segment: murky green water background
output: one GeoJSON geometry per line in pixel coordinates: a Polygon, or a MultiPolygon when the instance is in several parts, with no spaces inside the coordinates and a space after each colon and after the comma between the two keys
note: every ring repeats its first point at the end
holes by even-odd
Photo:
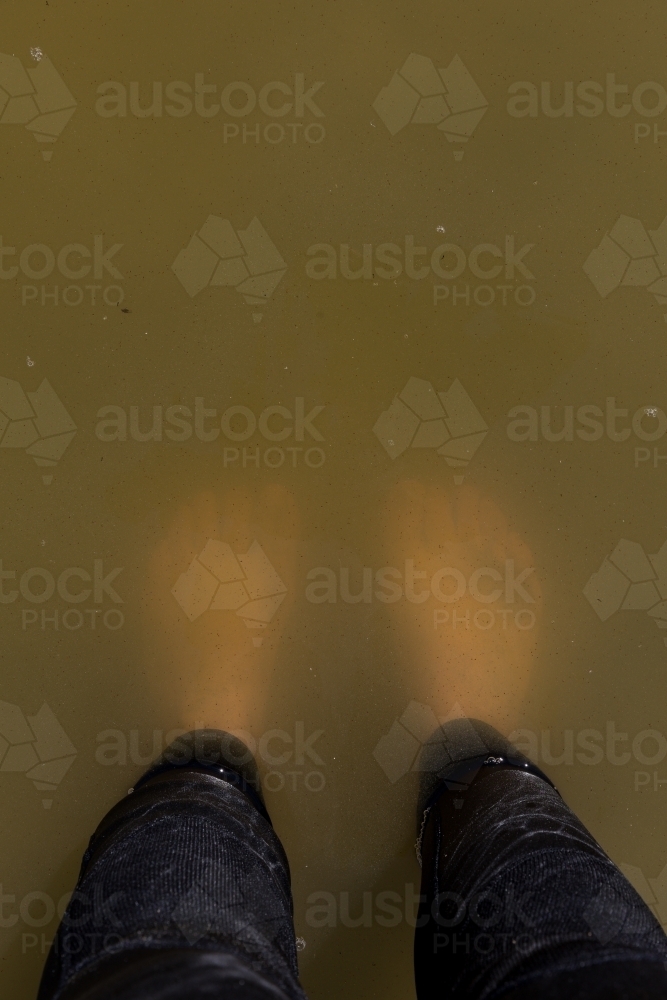
{"type": "MultiPolygon", "coordinates": [[[[0,775],[2,993],[17,1000],[33,997],[57,920],[53,908],[72,887],[86,840],[100,817],[134,782],[167,733],[180,725],[178,693],[199,683],[189,660],[164,668],[145,613],[147,580],[186,651],[204,644],[170,592],[177,578],[154,579],[153,555],[174,521],[212,490],[224,515],[228,491],[241,488],[257,504],[249,525],[288,591],[260,646],[262,627],[233,632],[246,677],[253,656],[272,660],[264,728],[282,731],[263,767],[267,804],[291,860],[303,982],[312,999],[412,995],[412,914],[420,876],[413,850],[417,771],[387,773],[376,747],[413,700],[443,717],[454,706],[429,693],[398,602],[344,600],[341,567],[349,570],[350,593],[362,593],[363,567],[404,566],[400,523],[387,529],[386,506],[399,480],[416,480],[449,498],[471,488],[497,506],[529,551],[539,590],[530,677],[508,728],[534,733],[539,760],[615,861],[656,879],[667,863],[663,821],[667,766],[661,562],[646,560],[666,542],[665,298],[658,283],[662,274],[667,78],[661,6],[562,3],[550,13],[530,5],[337,4],[29,2],[6,2],[3,18],[0,84],[9,97],[29,97],[12,56],[28,71],[50,61],[76,105],[68,120],[47,118],[68,102],[51,78],[0,127],[2,362],[4,423],[33,420],[0,441],[3,510],[1,696],[3,703],[0,775]],[[433,447],[408,447],[393,458],[372,428],[412,377],[445,394],[457,378],[488,429],[478,448],[452,465],[433,447]],[[373,105],[412,52],[445,69],[459,56],[444,104],[467,73],[489,105],[465,143],[431,123],[400,125],[401,104],[389,101],[391,130],[373,105]],[[218,252],[189,243],[211,215],[230,224],[233,240],[256,219],[279,257],[218,252]],[[298,512],[298,528],[263,524],[264,491],[278,483],[298,512]],[[309,572],[325,566],[336,580],[335,601],[308,600],[309,572]],[[42,415],[20,410],[46,379],[76,433],[53,402],[42,415]],[[46,703],[66,737],[24,728],[46,703]],[[534,433],[511,430],[514,407],[533,407],[534,433]],[[27,449],[65,433],[68,446],[50,445],[43,465],[27,449]],[[213,260],[235,259],[224,285],[211,284],[213,260]],[[507,110],[517,91],[536,102],[522,117],[507,110]],[[280,566],[281,534],[290,535],[293,564],[280,566]],[[622,539],[628,540],[606,576],[594,577],[622,539]],[[32,766],[73,758],[62,775],[60,765],[29,776],[32,766]],[[195,403],[218,412],[195,428],[195,403]],[[229,433],[204,441],[227,411],[229,433]],[[602,595],[611,610],[603,622],[591,604],[602,595]],[[422,252],[407,276],[406,244],[422,252]],[[153,80],[163,101],[149,115],[153,80]],[[269,273],[243,293],[240,279],[269,273]],[[156,406],[164,424],[148,441],[156,406]],[[217,88],[192,101],[196,82],[217,88]],[[190,245],[180,279],[172,266],[190,245]]],[[[203,612],[221,630],[241,625],[230,609],[203,612]]],[[[433,610],[457,610],[431,597],[421,628],[434,631],[433,610]]],[[[667,902],[654,884],[649,901],[667,921],[667,902]]],[[[485,683],[470,676],[471,702],[485,683]]]]}

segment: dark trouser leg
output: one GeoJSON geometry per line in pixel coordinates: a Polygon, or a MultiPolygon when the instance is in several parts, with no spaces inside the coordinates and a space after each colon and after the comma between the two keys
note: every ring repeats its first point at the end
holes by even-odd
{"type": "Polygon", "coordinates": [[[289,872],[285,853],[269,822],[243,791],[209,773],[181,768],[157,774],[116,806],[100,824],[85,855],[80,878],[47,962],[38,1000],[169,1000],[179,998],[229,997],[286,1000],[305,1000],[298,979],[289,872]]]}
{"type": "Polygon", "coordinates": [[[440,750],[431,747],[431,756],[441,754],[440,780],[445,782],[427,813],[422,833],[422,900],[415,939],[415,974],[419,1000],[449,997],[470,1000],[584,1000],[647,1000],[667,996],[667,939],[647,906],[546,780],[501,761],[522,756],[489,727],[474,722],[474,736],[466,719],[443,726],[440,750]],[[477,765],[466,772],[466,754],[472,761],[476,736],[477,765]]]}

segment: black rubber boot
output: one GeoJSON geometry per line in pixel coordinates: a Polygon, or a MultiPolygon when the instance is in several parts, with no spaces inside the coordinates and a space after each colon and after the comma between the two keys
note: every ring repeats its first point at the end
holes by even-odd
{"type": "Polygon", "coordinates": [[[209,729],[190,731],[177,738],[150,767],[136,784],[132,792],[137,790],[159,774],[184,769],[211,774],[227,782],[246,794],[267,822],[271,823],[263,798],[258,770],[253,755],[241,740],[225,731],[209,729]]]}

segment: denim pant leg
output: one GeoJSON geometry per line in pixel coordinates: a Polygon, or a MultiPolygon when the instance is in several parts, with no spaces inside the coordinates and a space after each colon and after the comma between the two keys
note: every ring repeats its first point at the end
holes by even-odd
{"type": "Polygon", "coordinates": [[[639,895],[549,784],[535,775],[503,768],[482,768],[466,791],[442,793],[425,816],[422,840],[422,897],[415,939],[415,971],[418,1000],[534,1000],[613,1000],[651,1000],[667,996],[667,939],[657,921],[639,895]]]}
{"type": "Polygon", "coordinates": [[[285,852],[271,826],[241,790],[215,777],[201,772],[180,770],[159,774],[115,806],[98,827],[83,858],[81,874],[46,963],[38,1000],[75,1000],[111,996],[129,1000],[166,1000],[171,997],[265,996],[289,1000],[305,1000],[298,978],[289,868],[285,852]]]}

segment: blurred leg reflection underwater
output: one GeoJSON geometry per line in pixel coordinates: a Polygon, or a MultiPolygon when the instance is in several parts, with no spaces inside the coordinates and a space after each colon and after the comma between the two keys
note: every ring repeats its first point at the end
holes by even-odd
{"type": "Polygon", "coordinates": [[[293,496],[286,488],[275,484],[255,492],[248,488],[228,489],[222,496],[211,490],[182,505],[150,559],[144,591],[143,610],[145,643],[144,658],[156,701],[174,723],[186,730],[208,727],[255,732],[265,730],[267,702],[284,624],[295,595],[296,548],[299,531],[298,510],[293,496]]]}
{"type": "MultiPolygon", "coordinates": [[[[299,521],[294,498],[277,486],[255,496],[249,491],[229,491],[223,500],[208,492],[180,511],[150,561],[144,600],[148,658],[170,719],[193,731],[178,738],[97,827],[84,856],[79,879],[46,963],[38,1000],[172,1000],[206,998],[301,1000],[288,861],[263,802],[259,772],[250,751],[232,730],[257,731],[266,723],[270,684],[286,616],[272,613],[295,590],[299,521]]],[[[546,776],[499,733],[515,726],[535,661],[537,628],[517,625],[516,602],[533,615],[518,622],[539,622],[541,598],[529,551],[494,504],[469,487],[454,495],[409,481],[392,490],[381,522],[389,564],[410,567],[412,595],[392,605],[403,658],[410,666],[409,689],[443,719],[456,702],[465,716],[442,723],[423,747],[420,770],[423,777],[417,809],[417,852],[423,872],[414,951],[417,1000],[445,997],[478,1000],[611,1000],[667,996],[667,939],[647,906],[563,801],[546,776]],[[437,629],[426,602],[456,611],[467,627],[437,629]],[[508,610],[491,628],[479,610],[508,610]]]]}
{"type": "Polygon", "coordinates": [[[405,599],[390,605],[396,618],[396,641],[412,698],[431,706],[439,720],[448,716],[456,704],[458,714],[481,718],[505,732],[515,729],[533,674],[543,599],[529,546],[511,527],[496,503],[471,486],[449,488],[402,480],[391,491],[384,510],[383,535],[387,562],[394,567],[405,567],[405,599]]]}

